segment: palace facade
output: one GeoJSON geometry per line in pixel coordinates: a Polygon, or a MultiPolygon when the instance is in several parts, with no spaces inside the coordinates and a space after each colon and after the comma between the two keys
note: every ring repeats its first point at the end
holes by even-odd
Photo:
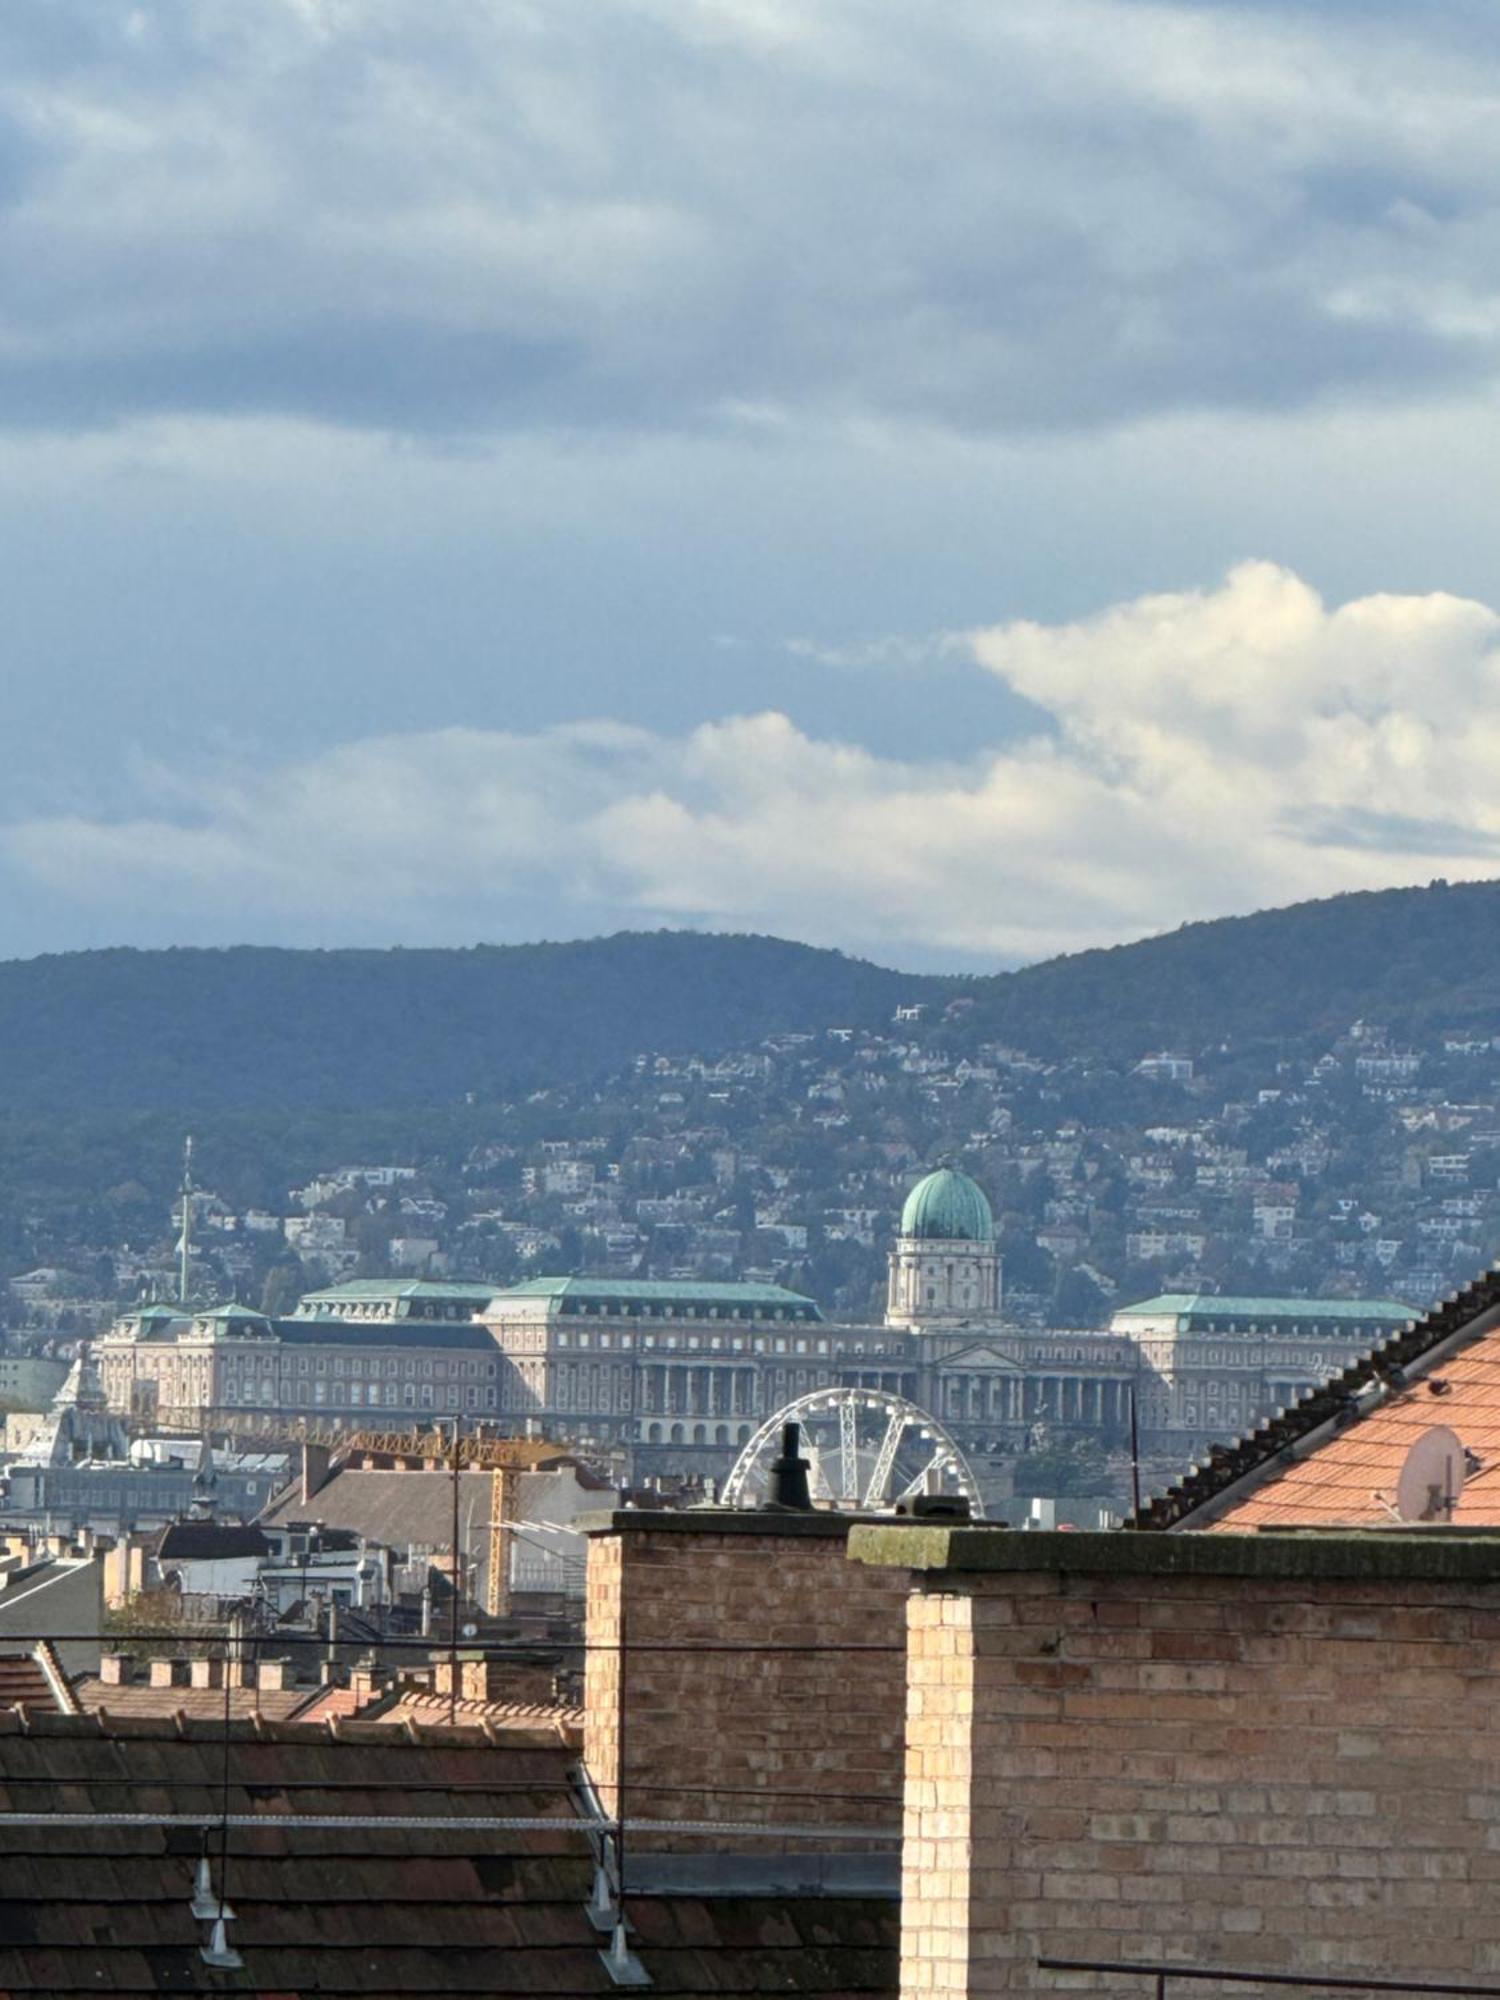
{"type": "Polygon", "coordinates": [[[273,1319],[236,1305],[192,1312],[160,1305],[124,1315],[95,1346],[108,1407],[143,1427],[199,1429],[205,1421],[300,1419],[359,1428],[405,1428],[452,1415],[633,1449],[638,1471],[719,1470],[760,1423],[803,1393],[843,1385],[893,1391],[935,1414],[968,1452],[1012,1452],[1043,1433],[1124,1444],[1134,1398],[1143,1447],[1179,1458],[1275,1413],[1409,1320],[1400,1303],[1165,1296],[1117,1311],[1107,1332],[1006,1327],[991,1205],[969,1176],[942,1166],[911,1190],[891,1253],[887,1313],[878,1326],[828,1322],[813,1299],[771,1284],[543,1277],[506,1288],[422,1281],[359,1281],[308,1294],[290,1317],[273,1319]]]}

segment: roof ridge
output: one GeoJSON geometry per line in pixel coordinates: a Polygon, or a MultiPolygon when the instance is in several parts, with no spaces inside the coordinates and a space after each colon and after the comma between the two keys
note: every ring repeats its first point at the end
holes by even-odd
{"type": "Polygon", "coordinates": [[[1193,1465],[1183,1479],[1130,1515],[1123,1526],[1134,1531],[1172,1531],[1241,1484],[1269,1472],[1281,1457],[1324,1425],[1348,1426],[1367,1414],[1358,1408],[1358,1395],[1381,1381],[1391,1387],[1405,1387],[1405,1370],[1446,1341],[1462,1333],[1500,1302],[1500,1266],[1492,1266],[1318,1387],[1306,1392],[1294,1407],[1266,1420],[1231,1444],[1210,1446],[1207,1465],[1193,1465]]]}
{"type": "MultiPolygon", "coordinates": [[[[21,1710],[0,1708],[0,1734],[34,1734],[55,1738],[122,1738],[203,1744],[224,1742],[225,1732],[223,1718],[195,1716],[180,1708],[169,1713],[112,1713],[104,1708],[74,1713],[35,1711],[23,1723],[21,1710]]],[[[451,1746],[453,1733],[427,1726],[432,1733],[414,1732],[410,1721],[390,1722],[346,1716],[308,1722],[289,1718],[269,1718],[263,1713],[232,1715],[227,1732],[231,1743],[269,1742],[308,1746],[333,1744],[341,1748],[377,1741],[398,1748],[451,1746]]],[[[477,1739],[482,1733],[476,1725],[467,1732],[477,1739]]]]}

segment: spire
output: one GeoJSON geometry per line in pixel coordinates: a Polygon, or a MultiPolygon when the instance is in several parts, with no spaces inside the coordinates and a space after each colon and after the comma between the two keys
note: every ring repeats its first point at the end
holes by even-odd
{"type": "Polygon", "coordinates": [[[179,1254],[179,1301],[184,1307],[188,1307],[190,1296],[191,1262],[192,1198],[193,1193],[192,1170],[193,1139],[189,1134],[185,1139],[183,1177],[181,1187],[181,1230],[177,1247],[179,1254]]]}

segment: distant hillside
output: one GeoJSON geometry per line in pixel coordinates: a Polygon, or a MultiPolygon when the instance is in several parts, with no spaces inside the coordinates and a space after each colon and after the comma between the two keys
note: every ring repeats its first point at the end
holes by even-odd
{"type": "Polygon", "coordinates": [[[112,949],[0,963],[0,1113],[250,1109],[333,1106],[370,1109],[494,1095],[560,1078],[584,1078],[618,1067],[643,1049],[713,1051],[752,1044],[777,1031],[827,1024],[874,1025],[888,1020],[898,998],[948,992],[948,982],[909,978],[832,952],[773,939],[663,932],[574,943],[430,950],[112,949]]]}
{"type": "Polygon", "coordinates": [[[974,1003],[941,1031],[966,1042],[997,1038],[1043,1054],[1089,1051],[1125,1059],[1153,1047],[1315,1033],[1365,1014],[1401,1032],[1426,1025],[1479,1024],[1500,1033],[1500,882],[1347,896],[1238,919],[1191,925],[1165,937],[1054,960],[1016,973],[958,980],[899,973],[830,952],[768,938],[661,932],[574,943],[445,950],[107,950],[0,963],[0,1114],[58,1115],[338,1108],[385,1112],[604,1074],[645,1049],[710,1053],[748,1045],[779,1031],[887,1024],[897,1004],[925,1000],[931,1025],[955,997],[974,1003]]]}
{"type": "Polygon", "coordinates": [[[1309,1034],[1363,1017],[1387,1025],[1398,1035],[1430,1026],[1477,1025],[1500,1033],[1500,881],[1451,886],[1440,882],[1426,888],[1351,894],[1240,918],[1192,924],[1157,939],[1069,956],[977,983],[968,1031],[1044,1054],[1091,1051],[1122,1058],[1168,1044],[1194,1049],[1212,1043],[1309,1034]]]}

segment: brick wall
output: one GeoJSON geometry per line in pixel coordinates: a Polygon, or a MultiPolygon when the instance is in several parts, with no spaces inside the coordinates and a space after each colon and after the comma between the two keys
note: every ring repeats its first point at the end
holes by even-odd
{"type": "MultiPolygon", "coordinates": [[[[1099,1536],[992,1536],[984,1574],[964,1570],[981,1556],[972,1530],[967,1547],[925,1576],[910,1608],[902,1995],[1083,1991],[1149,1999],[1151,1983],[1122,1976],[1040,1975],[1037,1958],[1064,1957],[1500,1986],[1500,1547],[1387,1536],[1338,1545],[1336,1538],[1099,1536]],[[1230,1545],[1219,1574],[1174,1572],[1183,1541],[1230,1545]],[[1160,1569],[1122,1573],[1066,1543],[1160,1569]]],[[[879,1532],[861,1553],[904,1566],[914,1559],[911,1532],[879,1532]]],[[[1182,1995],[1245,1990],[1213,1982],[1172,1988],[1182,1995]]]]}
{"type": "MultiPolygon", "coordinates": [[[[624,1748],[627,1816],[640,1818],[894,1826],[899,1818],[903,1763],[905,1577],[846,1561],[847,1522],[833,1517],[620,1513],[609,1530],[591,1535],[588,1564],[585,1762],[612,1811],[620,1762],[620,1636],[623,1605],[626,1636],[624,1748]]],[[[774,1851],[776,1842],[756,1840],[757,1851],[774,1851]]]]}

